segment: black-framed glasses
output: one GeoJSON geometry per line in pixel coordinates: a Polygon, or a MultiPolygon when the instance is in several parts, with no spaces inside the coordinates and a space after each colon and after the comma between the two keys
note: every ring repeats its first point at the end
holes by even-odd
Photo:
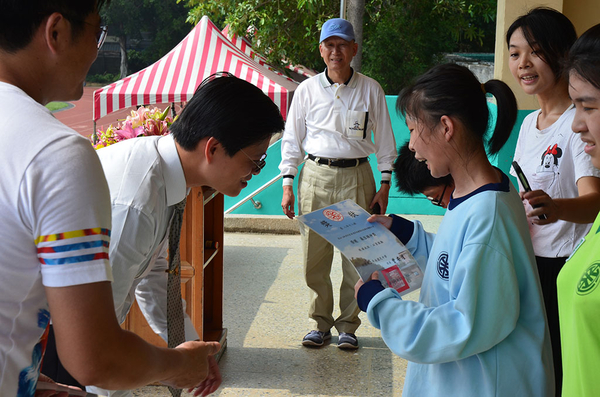
{"type": "Polygon", "coordinates": [[[427,197],[427,198],[431,203],[432,204],[436,206],[443,207],[443,203],[445,192],[448,187],[448,184],[446,184],[443,189],[441,195],[437,198],[427,197]]]}
{"type": "Polygon", "coordinates": [[[265,166],[266,165],[266,161],[267,153],[264,153],[258,161],[258,162],[254,160],[249,156],[247,155],[243,149],[240,149],[245,156],[254,163],[253,173],[256,174],[260,172],[265,166]]]}

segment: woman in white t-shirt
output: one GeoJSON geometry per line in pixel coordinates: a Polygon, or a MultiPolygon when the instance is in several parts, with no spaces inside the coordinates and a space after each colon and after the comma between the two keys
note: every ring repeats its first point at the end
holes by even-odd
{"type": "Polygon", "coordinates": [[[560,338],[556,289],[556,279],[561,268],[579,241],[584,237],[600,208],[600,173],[593,167],[590,157],[584,151],[584,144],[572,131],[571,126],[575,112],[568,91],[568,81],[563,74],[561,66],[571,46],[577,38],[575,30],[568,18],[556,10],[539,7],[516,19],[507,31],[506,38],[509,51],[509,67],[513,76],[526,94],[536,96],[541,108],[529,114],[522,123],[514,157],[522,169],[531,187],[532,192],[525,192],[519,180],[521,194],[526,209],[540,280],[542,287],[552,342],[557,395],[561,392],[562,379],[560,338]]]}

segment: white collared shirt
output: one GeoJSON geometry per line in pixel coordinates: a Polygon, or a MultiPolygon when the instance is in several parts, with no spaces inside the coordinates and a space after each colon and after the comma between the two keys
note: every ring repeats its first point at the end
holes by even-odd
{"type": "Polygon", "coordinates": [[[291,104],[281,145],[282,160],[279,167],[282,175],[297,175],[298,167],[307,153],[320,157],[331,158],[345,158],[349,159],[366,157],[376,152],[379,171],[391,171],[397,154],[396,145],[384,93],[380,85],[374,80],[355,71],[347,84],[330,83],[324,72],[301,83],[296,90],[291,104]],[[361,130],[357,135],[354,127],[360,125],[361,130]],[[366,127],[360,124],[364,120],[366,127]]]}
{"type": "MultiPolygon", "coordinates": [[[[116,312],[119,323],[124,321],[135,298],[151,328],[167,341],[166,303],[167,297],[167,240],[168,230],[173,211],[172,206],[183,200],[187,196],[186,180],[172,135],[162,137],[138,137],[115,144],[97,151],[107,179],[111,196],[112,214],[112,232],[109,256],[114,278],[112,288],[116,312]]],[[[199,338],[190,320],[186,314],[186,340],[194,340],[199,338]]]]}

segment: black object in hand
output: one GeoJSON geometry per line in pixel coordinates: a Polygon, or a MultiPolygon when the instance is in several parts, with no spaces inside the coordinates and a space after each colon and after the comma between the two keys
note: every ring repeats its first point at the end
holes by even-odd
{"type": "MultiPolygon", "coordinates": [[[[525,191],[527,192],[531,191],[531,188],[521,168],[517,162],[513,160],[512,165],[525,191]]],[[[544,220],[548,217],[544,214],[538,216],[539,219],[544,220]]],[[[532,207],[535,208],[539,208],[540,206],[541,205],[536,205],[532,207]]]]}
{"type": "Polygon", "coordinates": [[[375,203],[375,205],[373,207],[373,214],[375,214],[379,215],[381,212],[381,208],[379,204],[380,203],[375,203]]]}

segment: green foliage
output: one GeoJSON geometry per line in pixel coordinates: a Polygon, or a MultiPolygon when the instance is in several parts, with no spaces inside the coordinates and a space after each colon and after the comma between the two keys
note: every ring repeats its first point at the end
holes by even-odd
{"type": "Polygon", "coordinates": [[[412,79],[425,71],[430,67],[439,62],[439,54],[452,50],[453,45],[450,32],[444,25],[438,16],[431,12],[431,0],[405,0],[401,1],[382,1],[377,4],[371,3],[366,9],[366,22],[364,29],[362,72],[374,78],[380,83],[387,94],[395,95],[412,79]]]}
{"type": "MultiPolygon", "coordinates": [[[[440,61],[442,53],[459,51],[480,52],[493,52],[495,29],[496,0],[366,0],[363,30],[362,72],[378,80],[387,94],[396,94],[412,79],[440,61]]],[[[222,29],[227,24],[236,35],[245,35],[251,42],[255,50],[265,56],[272,65],[300,64],[320,71],[325,67],[317,49],[321,25],[328,19],[339,16],[339,2],[320,0],[176,0],[189,6],[188,22],[196,24],[205,14],[222,29]]]]}
{"type": "Polygon", "coordinates": [[[145,0],[148,2],[146,18],[144,22],[146,26],[146,30],[151,32],[152,40],[152,44],[145,52],[148,58],[152,60],[149,64],[157,60],[163,56],[176,46],[190,31],[192,27],[186,23],[187,11],[183,4],[179,4],[172,0],[145,0]]]}
{"type": "Polygon", "coordinates": [[[104,23],[108,25],[110,36],[126,37],[130,39],[141,40],[143,34],[151,36],[151,43],[149,47],[134,54],[134,67],[128,67],[129,72],[135,72],[151,64],[166,54],[182,40],[191,30],[191,26],[186,23],[187,11],[183,4],[179,4],[174,0],[111,0],[110,5],[102,9],[101,13],[104,23]]]}
{"type": "Polygon", "coordinates": [[[92,83],[96,83],[105,85],[110,84],[118,80],[119,80],[119,74],[103,73],[104,74],[100,74],[90,75],[86,76],[86,82],[92,83]]]}
{"type": "Polygon", "coordinates": [[[129,50],[127,51],[128,65],[128,69],[130,74],[135,73],[154,63],[158,58],[153,61],[144,51],[129,50]]]}
{"type": "Polygon", "coordinates": [[[177,0],[180,2],[185,1],[186,5],[191,8],[188,15],[188,22],[196,24],[205,14],[221,29],[228,25],[233,33],[248,37],[256,51],[262,54],[274,66],[283,65],[287,62],[295,64],[302,64],[310,68],[323,69],[323,62],[319,54],[318,47],[320,28],[326,20],[336,16],[339,11],[339,4],[335,2],[322,0],[279,0],[275,1],[255,0],[177,0]]]}
{"type": "Polygon", "coordinates": [[[69,106],[69,104],[64,102],[51,102],[47,104],[46,103],[46,108],[50,110],[52,112],[63,109],[69,106]]]}
{"type": "Polygon", "coordinates": [[[486,36],[490,36],[489,31],[490,25],[495,21],[496,11],[496,0],[433,0],[433,13],[446,22],[454,40],[458,42],[466,40],[479,43],[482,46],[486,36]]]}

